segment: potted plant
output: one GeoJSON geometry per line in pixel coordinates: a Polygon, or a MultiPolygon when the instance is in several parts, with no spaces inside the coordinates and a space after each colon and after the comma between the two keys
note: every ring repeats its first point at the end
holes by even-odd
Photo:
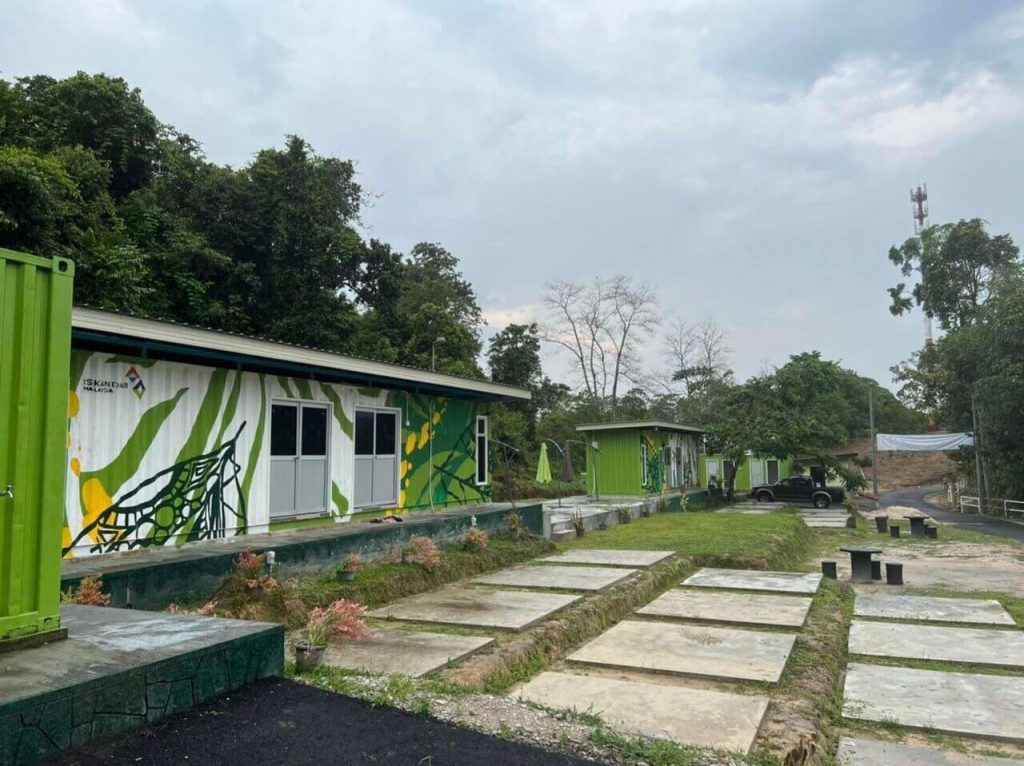
{"type": "Polygon", "coordinates": [[[362,566],[361,557],[356,553],[348,555],[342,562],[336,574],[338,581],[352,581],[357,573],[361,570],[362,566]]]}
{"type": "Polygon", "coordinates": [[[317,607],[310,611],[306,626],[300,639],[295,642],[296,668],[297,672],[306,672],[320,665],[323,661],[325,650],[331,642],[340,644],[344,639],[358,640],[369,638],[370,634],[365,621],[366,608],[361,605],[341,598],[325,608],[317,607]]]}
{"type": "Polygon", "coordinates": [[[571,522],[578,538],[585,537],[586,530],[582,513],[577,509],[571,516],[571,522]]]}

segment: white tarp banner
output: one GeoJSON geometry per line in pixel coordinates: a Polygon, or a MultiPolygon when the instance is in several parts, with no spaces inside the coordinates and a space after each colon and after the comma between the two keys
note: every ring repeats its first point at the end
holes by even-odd
{"type": "Polygon", "coordinates": [[[877,436],[877,450],[882,451],[942,451],[957,450],[961,447],[971,447],[974,443],[972,434],[966,433],[938,433],[905,435],[897,434],[879,434],[877,436]]]}

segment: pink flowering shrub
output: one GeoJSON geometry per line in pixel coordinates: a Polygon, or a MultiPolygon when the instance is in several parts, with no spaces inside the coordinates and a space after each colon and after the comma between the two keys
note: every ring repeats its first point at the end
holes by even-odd
{"type": "Polygon", "coordinates": [[[339,643],[345,639],[358,640],[369,638],[370,634],[365,621],[366,607],[342,598],[324,608],[317,607],[310,611],[306,629],[306,641],[309,648],[325,646],[333,641],[339,643]]]}
{"type": "Polygon", "coordinates": [[[465,547],[469,550],[474,551],[481,551],[487,548],[488,542],[488,536],[486,532],[479,527],[473,526],[467,532],[464,538],[465,547]]]}
{"type": "Polygon", "coordinates": [[[410,540],[410,545],[403,553],[403,561],[411,561],[421,565],[429,572],[434,571],[441,563],[441,552],[435,543],[429,538],[422,536],[413,536],[410,540]]]}
{"type": "Polygon", "coordinates": [[[185,609],[175,603],[171,603],[165,610],[168,614],[188,615],[195,616],[210,617],[215,616],[216,601],[211,600],[198,609],[185,609]]]}
{"type": "Polygon", "coordinates": [[[341,571],[356,573],[362,569],[362,561],[360,556],[358,553],[354,553],[347,556],[343,561],[341,567],[341,571]]]}

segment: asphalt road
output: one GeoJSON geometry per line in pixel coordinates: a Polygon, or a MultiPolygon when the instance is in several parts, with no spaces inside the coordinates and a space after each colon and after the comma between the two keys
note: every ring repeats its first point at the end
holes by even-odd
{"type": "Polygon", "coordinates": [[[1024,525],[990,517],[983,517],[976,514],[962,514],[949,511],[925,501],[925,496],[944,491],[940,487],[923,487],[897,490],[881,494],[880,505],[884,507],[893,505],[908,506],[919,510],[942,522],[974,531],[1024,542],[1024,525]]]}
{"type": "Polygon", "coordinates": [[[374,707],[363,701],[284,679],[266,679],[235,693],[209,702],[169,719],[70,751],[48,763],[66,766],[118,766],[125,764],[144,766],[220,765],[269,766],[357,764],[375,764],[391,766],[457,766],[479,764],[487,766],[589,766],[594,762],[515,743],[386,707],[374,707]]]}

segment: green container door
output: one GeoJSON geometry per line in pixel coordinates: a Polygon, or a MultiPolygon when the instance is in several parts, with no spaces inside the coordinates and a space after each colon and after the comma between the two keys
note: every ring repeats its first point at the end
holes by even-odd
{"type": "Polygon", "coordinates": [[[57,630],[60,626],[59,606],[60,594],[61,543],[66,468],[73,263],[64,259],[46,259],[0,249],[0,641],[57,630]]]}

